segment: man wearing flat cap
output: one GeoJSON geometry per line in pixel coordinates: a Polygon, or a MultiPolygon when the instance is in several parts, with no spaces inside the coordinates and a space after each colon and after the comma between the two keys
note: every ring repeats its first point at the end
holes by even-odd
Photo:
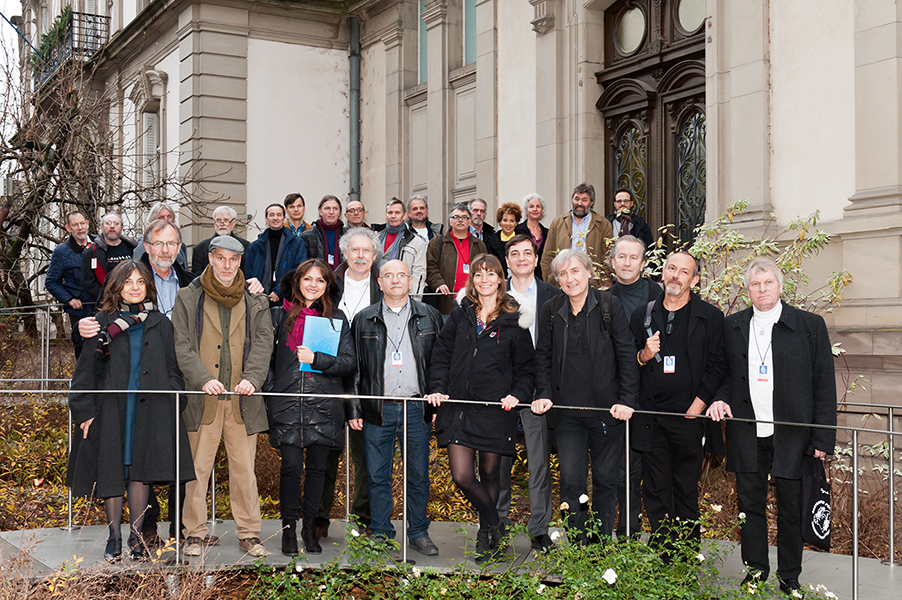
{"type": "Polygon", "coordinates": [[[188,390],[202,390],[203,394],[189,394],[187,407],[183,413],[198,479],[187,486],[183,519],[186,535],[185,556],[200,556],[208,532],[206,500],[207,488],[220,440],[224,437],[229,467],[230,498],[240,550],[253,556],[263,556],[268,553],[259,539],[262,523],[254,466],[257,434],[269,430],[263,398],[252,395],[262,387],[268,370],[273,344],[268,298],[264,295],[251,293],[246,289],[244,275],[239,268],[244,247],[238,240],[228,236],[217,236],[209,244],[209,264],[199,277],[178,293],[173,312],[176,356],[188,390]]]}

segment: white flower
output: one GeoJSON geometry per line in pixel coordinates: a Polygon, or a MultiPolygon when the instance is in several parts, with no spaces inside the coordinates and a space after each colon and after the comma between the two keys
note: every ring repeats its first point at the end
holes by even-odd
{"type": "Polygon", "coordinates": [[[800,590],[796,589],[792,590],[792,596],[796,598],[803,598],[803,595],[800,590]]]}
{"type": "Polygon", "coordinates": [[[325,584],[321,584],[318,589],[321,591],[324,591],[326,589],[326,585],[325,584]]]}
{"type": "Polygon", "coordinates": [[[579,502],[581,505],[584,504],[588,503],[589,499],[588,495],[586,494],[582,494],[579,498],[579,502]]]}
{"type": "Polygon", "coordinates": [[[417,567],[413,567],[412,570],[413,575],[416,577],[420,577],[421,575],[421,570],[417,567]]]}
{"type": "Polygon", "coordinates": [[[699,553],[696,558],[700,561],[698,562],[702,562],[705,560],[705,556],[701,553],[699,553]]]}
{"type": "Polygon", "coordinates": [[[358,531],[355,529],[351,529],[351,535],[354,537],[359,537],[360,535],[359,531],[358,531]]]}
{"type": "Polygon", "coordinates": [[[560,531],[553,531],[550,535],[551,541],[556,542],[561,536],[562,535],[560,531]]]}
{"type": "Polygon", "coordinates": [[[538,594],[542,594],[544,591],[546,587],[545,584],[540,584],[538,588],[537,587],[537,592],[538,594]]]}
{"type": "Polygon", "coordinates": [[[295,570],[298,572],[302,572],[303,568],[302,564],[298,563],[297,565],[296,563],[295,570]]]}
{"type": "Polygon", "coordinates": [[[738,515],[739,520],[745,520],[746,516],[746,513],[742,512],[741,511],[738,515]]]}
{"type": "Polygon", "coordinates": [[[617,574],[612,568],[608,568],[602,576],[602,577],[609,585],[613,585],[617,579],[617,574]]]}
{"type": "Polygon", "coordinates": [[[560,506],[560,510],[563,511],[568,511],[570,508],[569,504],[566,502],[562,502],[560,506]]]}
{"type": "Polygon", "coordinates": [[[440,589],[440,593],[442,594],[446,594],[447,592],[447,588],[444,588],[444,587],[440,589]]]}
{"type": "Polygon", "coordinates": [[[713,511],[718,513],[722,511],[722,505],[714,504],[712,504],[711,507],[713,511]]]}
{"type": "Polygon", "coordinates": [[[825,597],[832,600],[837,598],[837,596],[833,593],[829,591],[826,591],[825,593],[825,597]]]}

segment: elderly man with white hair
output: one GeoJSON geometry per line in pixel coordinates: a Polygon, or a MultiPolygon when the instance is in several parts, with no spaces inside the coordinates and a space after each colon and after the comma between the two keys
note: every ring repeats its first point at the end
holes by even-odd
{"type": "MultiPolygon", "coordinates": [[[[214,235],[198,243],[193,250],[191,268],[192,272],[197,276],[201,275],[209,263],[208,256],[209,246],[212,240],[218,236],[230,236],[240,242],[246,251],[250,242],[234,233],[234,228],[237,222],[237,213],[233,208],[224,205],[216,208],[213,213],[214,235]]],[[[242,253],[240,269],[246,274],[245,255],[242,253]]]]}
{"type": "MultiPolygon", "coordinates": [[[[176,225],[175,220],[175,209],[168,203],[163,201],[159,201],[152,204],[145,220],[145,227],[146,227],[158,220],[163,220],[171,224],[176,225]]],[[[188,270],[187,251],[185,244],[180,242],[180,246],[175,260],[183,269],[188,270]]],[[[145,253],[144,237],[142,236],[137,239],[137,245],[134,250],[133,258],[137,260],[141,260],[145,253]]]]}
{"type": "Polygon", "coordinates": [[[786,594],[799,589],[803,544],[801,532],[800,492],[802,456],[806,454],[821,459],[834,452],[835,429],[816,427],[836,425],[836,386],[830,340],[824,318],[794,307],[781,300],[783,276],[775,261],[768,257],[756,257],[747,266],[745,282],[752,306],[725,319],[723,328],[724,342],[729,368],[728,376],[706,413],[716,422],[726,418],[727,469],[736,474],[739,509],[747,515],[741,529],[741,553],[749,572],[743,584],[765,581],[769,573],[767,515],[767,502],[769,479],[776,485],[777,521],[778,576],[781,590],[786,594]],[[813,425],[809,427],[775,425],[772,421],[813,425]],[[730,418],[750,419],[737,423],[730,418]]]}

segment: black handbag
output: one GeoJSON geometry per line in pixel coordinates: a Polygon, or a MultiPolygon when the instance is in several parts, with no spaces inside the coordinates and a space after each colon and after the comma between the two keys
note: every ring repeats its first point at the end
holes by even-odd
{"type": "Polygon", "coordinates": [[[830,527],[831,515],[831,488],[826,476],[823,461],[810,455],[803,455],[801,465],[801,490],[800,499],[802,538],[804,542],[825,551],[829,551],[831,542],[831,531],[830,527]]]}

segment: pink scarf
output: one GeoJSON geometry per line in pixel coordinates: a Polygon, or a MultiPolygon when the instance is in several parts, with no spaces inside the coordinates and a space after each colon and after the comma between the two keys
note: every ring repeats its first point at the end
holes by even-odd
{"type": "MultiPolygon", "coordinates": [[[[289,334],[287,340],[286,345],[292,352],[296,352],[298,347],[303,345],[303,340],[304,328],[306,316],[320,316],[320,311],[312,308],[302,308],[293,325],[293,329],[289,334]]],[[[291,310],[293,303],[286,299],[283,302],[283,308],[287,311],[291,310]]]]}

